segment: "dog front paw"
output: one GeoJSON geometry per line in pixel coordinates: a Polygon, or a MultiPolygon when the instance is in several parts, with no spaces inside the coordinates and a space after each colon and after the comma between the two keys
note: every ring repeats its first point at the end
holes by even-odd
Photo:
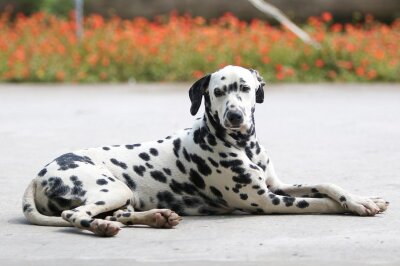
{"type": "Polygon", "coordinates": [[[386,211],[389,205],[389,202],[380,197],[369,197],[369,199],[373,201],[379,208],[381,210],[378,212],[382,212],[386,211]]]}
{"type": "Polygon", "coordinates": [[[377,214],[378,213],[385,211],[387,208],[389,203],[384,200],[381,198],[376,197],[368,198],[370,197],[351,196],[347,198],[343,196],[340,198],[340,202],[344,208],[350,212],[357,214],[361,216],[373,216],[377,214]]]}

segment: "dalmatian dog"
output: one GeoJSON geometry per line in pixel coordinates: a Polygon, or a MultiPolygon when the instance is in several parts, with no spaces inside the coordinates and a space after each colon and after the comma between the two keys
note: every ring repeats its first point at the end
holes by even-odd
{"type": "Polygon", "coordinates": [[[52,226],[74,226],[80,229],[88,230],[100,236],[112,236],[117,234],[122,226],[137,225],[146,225],[158,228],[171,228],[178,225],[183,215],[202,215],[227,214],[238,210],[252,214],[270,214],[277,213],[294,214],[317,213],[351,213],[362,216],[373,216],[387,209],[388,203],[381,198],[355,196],[333,184],[305,185],[292,185],[281,182],[276,175],[272,162],[265,150],[256,137],[254,113],[256,103],[262,103],[264,99],[264,81],[255,70],[234,66],[227,66],[215,72],[205,76],[194,83],[189,91],[191,103],[190,113],[196,115],[204,98],[205,113],[203,117],[197,119],[191,128],[187,128],[157,141],[134,144],[107,146],[76,151],[62,155],[45,166],[30,184],[23,197],[23,213],[32,224],[52,226]]]}

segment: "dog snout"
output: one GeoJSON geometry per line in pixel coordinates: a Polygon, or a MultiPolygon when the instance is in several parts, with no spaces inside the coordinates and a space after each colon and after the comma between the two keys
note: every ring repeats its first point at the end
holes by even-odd
{"type": "Polygon", "coordinates": [[[243,113],[241,111],[237,110],[231,110],[227,112],[227,116],[226,116],[228,120],[231,125],[231,126],[236,127],[240,126],[243,122],[244,118],[243,117],[243,113]]]}

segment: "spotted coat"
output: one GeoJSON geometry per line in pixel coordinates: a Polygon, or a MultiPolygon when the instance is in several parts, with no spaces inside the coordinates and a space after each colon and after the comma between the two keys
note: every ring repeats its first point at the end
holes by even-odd
{"type": "Polygon", "coordinates": [[[265,149],[257,140],[255,128],[255,104],[264,102],[264,81],[255,70],[232,66],[228,66],[212,74],[206,76],[194,83],[189,92],[191,103],[191,114],[196,115],[204,98],[205,114],[197,118],[191,127],[155,141],[122,145],[110,145],[71,152],[60,156],[48,164],[41,170],[28,188],[23,199],[23,210],[25,215],[32,223],[44,225],[72,225],[102,235],[112,235],[119,231],[119,224],[129,225],[139,223],[168,228],[177,224],[180,219],[179,215],[205,215],[230,213],[237,210],[257,214],[280,213],[341,213],[349,211],[364,215],[372,215],[387,208],[381,199],[377,200],[357,197],[332,184],[326,184],[313,186],[284,184],[277,178],[271,161],[265,149]],[[97,216],[111,211],[116,212],[102,220],[97,216]]]}

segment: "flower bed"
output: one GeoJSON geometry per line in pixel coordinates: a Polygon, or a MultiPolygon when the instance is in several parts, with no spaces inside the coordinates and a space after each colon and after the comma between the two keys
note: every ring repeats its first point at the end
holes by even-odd
{"type": "Polygon", "coordinates": [[[246,24],[228,13],[219,19],[207,22],[203,18],[197,17],[171,15],[167,17],[159,17],[152,21],[141,18],[130,20],[123,20],[116,17],[106,20],[97,15],[86,16],[84,37],[82,41],[76,39],[74,18],[64,19],[43,13],[38,13],[28,17],[20,15],[11,23],[6,13],[0,17],[0,81],[33,81],[50,82],[59,81],[78,82],[125,81],[132,79],[140,81],[189,81],[228,64],[240,65],[257,69],[269,81],[300,82],[339,81],[400,81],[400,18],[390,25],[381,24],[368,16],[363,24],[344,24],[333,23],[331,15],[325,12],[321,17],[311,17],[303,28],[322,44],[322,49],[315,49],[303,43],[289,31],[280,27],[274,27],[258,19],[246,24]]]}

